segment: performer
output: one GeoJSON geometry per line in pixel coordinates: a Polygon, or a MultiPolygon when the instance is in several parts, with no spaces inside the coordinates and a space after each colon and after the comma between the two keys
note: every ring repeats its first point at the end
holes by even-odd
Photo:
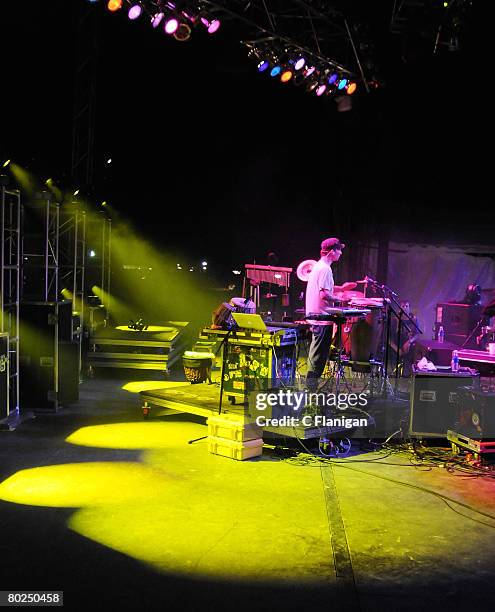
{"type": "MultiPolygon", "coordinates": [[[[414,326],[410,325],[411,329],[409,332],[405,324],[409,323],[405,317],[402,319],[401,338],[401,343],[399,355],[400,359],[399,367],[401,371],[402,376],[410,376],[412,369],[412,365],[416,359],[416,343],[420,336],[420,334],[414,326]]],[[[391,331],[391,337],[390,344],[393,350],[392,363],[395,363],[398,337],[398,320],[394,318],[394,324],[391,331]]],[[[401,300],[400,305],[404,312],[411,317],[416,325],[421,329],[419,321],[416,315],[411,311],[410,302],[406,300],[401,300]]]]}
{"type": "MultiPolygon", "coordinates": [[[[328,312],[328,308],[334,305],[335,298],[335,292],[347,291],[355,288],[357,283],[347,282],[340,286],[335,286],[331,265],[339,260],[342,254],[342,249],[346,246],[337,238],[327,238],[321,244],[320,260],[315,264],[309,276],[306,293],[306,316],[313,314],[324,314],[328,312]]],[[[334,324],[330,321],[307,320],[312,324],[312,338],[308,356],[307,384],[311,391],[316,389],[318,378],[322,375],[330,349],[334,324]]]]}
{"type": "Polygon", "coordinates": [[[460,303],[465,304],[472,306],[477,306],[481,305],[482,295],[482,291],[481,286],[475,283],[472,283],[467,286],[464,297],[460,303]]]}

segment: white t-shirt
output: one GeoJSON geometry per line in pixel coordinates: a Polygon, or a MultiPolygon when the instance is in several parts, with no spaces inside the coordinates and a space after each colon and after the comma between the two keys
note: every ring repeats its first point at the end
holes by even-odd
{"type": "MultiPolygon", "coordinates": [[[[334,282],[333,273],[330,264],[321,258],[315,265],[312,270],[309,277],[306,292],[306,315],[317,313],[322,314],[326,313],[329,306],[323,299],[323,295],[320,290],[325,289],[333,296],[334,282]]],[[[331,322],[317,321],[313,322],[318,325],[325,324],[332,324],[331,322]]]]}

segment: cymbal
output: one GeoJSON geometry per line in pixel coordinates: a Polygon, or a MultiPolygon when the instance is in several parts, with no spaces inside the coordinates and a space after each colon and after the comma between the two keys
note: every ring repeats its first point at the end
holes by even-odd
{"type": "Polygon", "coordinates": [[[296,271],[298,278],[302,281],[307,282],[312,269],[317,262],[316,260],[305,260],[299,264],[296,271]]]}

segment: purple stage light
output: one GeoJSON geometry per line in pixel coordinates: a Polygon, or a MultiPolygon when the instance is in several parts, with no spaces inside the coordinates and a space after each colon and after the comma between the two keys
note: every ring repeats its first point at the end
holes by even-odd
{"type": "Polygon", "coordinates": [[[174,17],[167,19],[164,29],[167,34],[172,35],[176,32],[179,26],[179,21],[174,17]]]}
{"type": "Polygon", "coordinates": [[[164,17],[164,13],[158,12],[160,13],[156,13],[152,18],[152,22],[151,20],[152,26],[153,28],[157,28],[161,22],[164,17]]]}
{"type": "Polygon", "coordinates": [[[338,75],[337,73],[332,73],[328,79],[328,83],[331,84],[335,83],[337,81],[338,75]]]}
{"type": "Polygon", "coordinates": [[[220,20],[216,19],[213,19],[210,23],[207,29],[208,33],[211,34],[215,33],[219,29],[221,24],[220,20]]]}
{"type": "Polygon", "coordinates": [[[261,61],[258,65],[258,71],[261,72],[262,72],[268,69],[270,64],[269,63],[267,60],[263,60],[265,61],[261,61]]]}
{"type": "Polygon", "coordinates": [[[200,20],[203,25],[207,28],[208,33],[212,34],[216,32],[219,28],[221,24],[220,20],[216,19],[214,19],[211,21],[204,17],[201,17],[200,20]]]}
{"type": "Polygon", "coordinates": [[[304,58],[303,57],[299,57],[295,63],[294,67],[296,71],[302,69],[306,63],[304,58]]]}
{"type": "Polygon", "coordinates": [[[309,77],[310,76],[315,72],[316,68],[317,67],[311,66],[305,72],[305,77],[309,77]]]}
{"type": "Polygon", "coordinates": [[[143,10],[141,5],[137,4],[134,4],[136,5],[131,6],[128,12],[128,18],[132,20],[134,20],[141,16],[143,10]]]}
{"type": "Polygon", "coordinates": [[[326,90],[326,85],[323,84],[319,86],[318,87],[316,90],[316,95],[319,96],[323,95],[323,94],[326,90]]]}

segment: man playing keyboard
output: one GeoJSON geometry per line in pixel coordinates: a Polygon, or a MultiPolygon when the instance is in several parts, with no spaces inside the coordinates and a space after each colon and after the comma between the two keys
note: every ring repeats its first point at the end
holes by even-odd
{"type": "MultiPolygon", "coordinates": [[[[331,265],[339,260],[342,254],[342,249],[346,246],[337,238],[327,238],[321,244],[320,260],[315,264],[309,276],[306,293],[306,317],[312,314],[326,314],[337,299],[335,293],[352,290],[357,286],[355,282],[347,282],[340,286],[335,286],[331,265]]],[[[310,391],[314,391],[317,386],[317,382],[323,373],[330,349],[333,332],[333,321],[308,320],[312,325],[312,338],[308,356],[307,384],[310,391]]]]}

